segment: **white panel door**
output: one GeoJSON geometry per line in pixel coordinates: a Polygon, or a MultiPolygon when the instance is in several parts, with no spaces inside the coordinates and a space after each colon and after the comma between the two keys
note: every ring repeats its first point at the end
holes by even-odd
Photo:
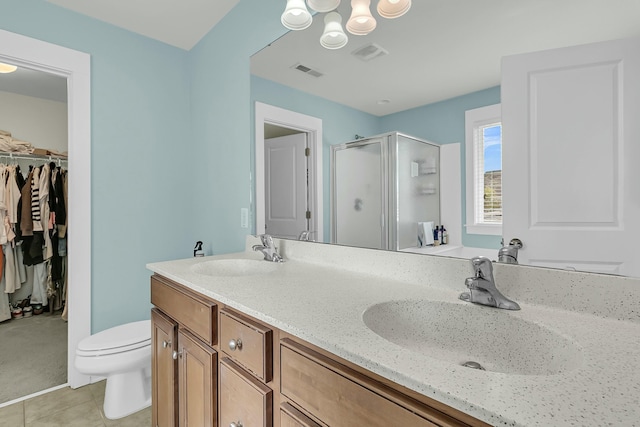
{"type": "Polygon", "coordinates": [[[265,140],[265,202],[266,228],[265,232],[275,237],[286,238],[297,238],[302,231],[308,230],[308,222],[306,214],[308,208],[307,171],[307,158],[304,153],[307,146],[307,137],[306,132],[292,135],[265,140]]]}
{"type": "Polygon", "coordinates": [[[502,66],[503,182],[503,235],[506,242],[515,237],[520,238],[525,244],[519,255],[520,263],[597,272],[640,276],[640,253],[636,243],[640,236],[640,76],[640,39],[629,39],[505,57],[502,66]]]}

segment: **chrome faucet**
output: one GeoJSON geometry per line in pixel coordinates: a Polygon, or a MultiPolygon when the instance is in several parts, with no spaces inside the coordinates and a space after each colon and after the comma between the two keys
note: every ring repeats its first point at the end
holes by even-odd
{"type": "Polygon", "coordinates": [[[251,248],[255,251],[261,251],[264,256],[264,260],[275,262],[284,262],[284,260],[280,254],[279,254],[271,236],[267,234],[264,234],[259,236],[263,245],[255,245],[251,248]]]}
{"type": "Polygon", "coordinates": [[[519,310],[520,306],[515,302],[507,298],[497,290],[493,273],[493,268],[491,260],[485,257],[479,256],[471,259],[471,263],[475,272],[475,276],[466,279],[465,284],[469,291],[463,293],[458,297],[462,300],[478,304],[510,310],[519,310]]]}
{"type": "Polygon", "coordinates": [[[510,264],[519,264],[517,259],[518,255],[518,250],[523,247],[522,241],[516,238],[515,238],[510,241],[508,246],[504,246],[499,250],[498,255],[498,262],[510,264]]]}
{"type": "Polygon", "coordinates": [[[312,231],[304,230],[299,234],[298,239],[300,241],[311,241],[310,237],[313,232],[312,231]]]}

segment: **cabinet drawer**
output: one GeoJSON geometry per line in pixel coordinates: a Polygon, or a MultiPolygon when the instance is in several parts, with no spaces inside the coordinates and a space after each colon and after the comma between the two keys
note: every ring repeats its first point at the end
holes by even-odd
{"type": "Polygon", "coordinates": [[[216,342],[217,323],[216,304],[176,284],[161,276],[155,275],[151,277],[151,302],[162,311],[204,341],[210,345],[214,345],[216,342]]]}
{"type": "Polygon", "coordinates": [[[349,378],[357,375],[344,366],[313,351],[292,343],[292,345],[281,345],[281,393],[316,418],[333,427],[358,425],[376,427],[400,426],[429,427],[448,424],[433,423],[376,392],[375,385],[367,387],[349,378]]]}
{"type": "Polygon", "coordinates": [[[220,349],[226,353],[230,358],[251,372],[266,383],[272,380],[273,363],[272,358],[273,334],[271,329],[226,308],[220,311],[220,349]]]}
{"type": "Polygon", "coordinates": [[[321,425],[312,420],[301,412],[288,403],[282,403],[280,410],[280,427],[321,427],[321,425]]]}
{"type": "Polygon", "coordinates": [[[272,427],[273,421],[272,411],[273,399],[273,393],[271,389],[246,372],[238,365],[228,358],[224,357],[221,361],[219,373],[220,377],[220,413],[220,426],[228,426],[233,423],[244,426],[253,426],[272,427]]]}

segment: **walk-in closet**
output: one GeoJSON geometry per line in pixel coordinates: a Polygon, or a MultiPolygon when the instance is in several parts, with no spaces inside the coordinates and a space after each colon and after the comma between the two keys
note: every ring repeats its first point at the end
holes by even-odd
{"type": "Polygon", "coordinates": [[[27,69],[19,69],[16,73],[0,74],[0,174],[2,178],[0,190],[0,340],[2,347],[0,354],[0,405],[63,384],[67,383],[67,320],[68,282],[67,235],[71,231],[67,220],[68,204],[67,118],[66,79],[27,69]],[[39,80],[48,83],[44,85],[25,84],[39,80]]]}

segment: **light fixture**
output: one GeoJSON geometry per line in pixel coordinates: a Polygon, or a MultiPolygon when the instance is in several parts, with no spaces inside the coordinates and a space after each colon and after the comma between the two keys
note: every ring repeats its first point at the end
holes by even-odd
{"type": "Polygon", "coordinates": [[[348,37],[345,33],[342,27],[342,18],[338,12],[332,11],[334,12],[327,13],[324,18],[325,28],[320,40],[322,46],[328,49],[338,49],[344,47],[348,41],[348,37]]]}
{"type": "Polygon", "coordinates": [[[312,22],[312,17],[305,4],[304,0],[287,0],[287,5],[285,10],[281,16],[281,23],[287,28],[291,30],[302,30],[308,28],[312,22]]]}
{"type": "Polygon", "coordinates": [[[17,70],[17,66],[4,63],[0,63],[0,73],[6,74],[7,73],[11,73],[17,70]]]}
{"type": "Polygon", "coordinates": [[[352,12],[351,16],[346,25],[347,30],[354,35],[364,35],[368,34],[375,29],[377,24],[375,19],[370,12],[370,0],[351,0],[352,12]]]}
{"type": "Polygon", "coordinates": [[[397,18],[403,15],[410,9],[411,5],[411,0],[380,0],[377,7],[378,14],[382,17],[389,19],[397,18]]]}
{"type": "MultiPolygon", "coordinates": [[[[286,0],[286,7],[281,17],[282,25],[291,30],[304,30],[312,24],[313,18],[309,10],[326,14],[324,21],[324,30],[320,38],[321,45],[328,49],[338,49],[342,47],[349,41],[342,25],[342,16],[336,11],[342,0],[286,0]]],[[[376,28],[377,23],[370,9],[372,0],[351,0],[351,15],[345,26],[349,33],[356,35],[367,35],[376,28]]],[[[389,19],[397,18],[407,13],[411,6],[413,0],[378,0],[377,9],[379,16],[389,19]]]]}
{"type": "Polygon", "coordinates": [[[324,13],[332,11],[336,9],[340,4],[341,0],[307,0],[307,5],[312,9],[318,12],[324,13]]]}

